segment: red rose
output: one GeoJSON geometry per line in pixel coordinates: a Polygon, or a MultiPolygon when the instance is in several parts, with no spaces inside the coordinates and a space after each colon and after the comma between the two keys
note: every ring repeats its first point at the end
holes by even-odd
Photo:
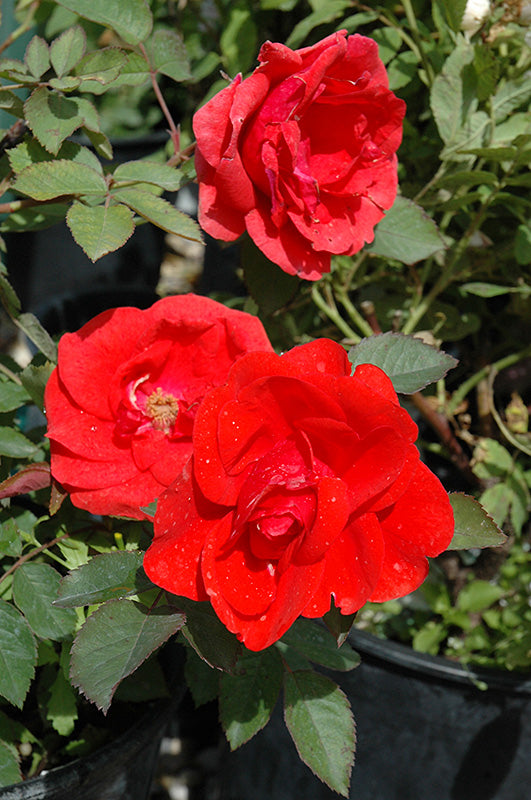
{"type": "Polygon", "coordinates": [[[259,319],[251,315],[233,310],[204,297],[185,295],[162,299],[146,310],[125,307],[103,312],[75,333],[63,335],[59,344],[58,364],[46,386],[45,403],[51,447],[51,473],[70,494],[74,504],[93,513],[143,518],[142,506],[146,506],[174,481],[191,454],[193,421],[200,401],[207,391],[225,381],[230,367],[238,357],[251,350],[273,351],[259,319]]]}
{"type": "Polygon", "coordinates": [[[449,545],[453,534],[453,516],[448,497],[438,479],[421,463],[414,442],[418,433],[415,423],[400,405],[389,378],[373,365],[358,366],[351,377],[351,366],[342,347],[326,338],[297,347],[281,357],[271,353],[251,353],[234,364],[226,384],[207,393],[198,411],[193,434],[194,456],[178,481],[161,495],[155,518],[155,539],[145,555],[144,568],[152,581],[173,593],[197,600],[210,600],[220,619],[253,651],[265,648],[282,636],[298,616],[319,617],[329,611],[332,598],[345,615],[353,613],[369,600],[382,601],[409,593],[423,581],[429,568],[425,557],[437,555],[449,545]]]}
{"type": "Polygon", "coordinates": [[[199,182],[199,221],[204,230],[217,239],[234,241],[245,229],[267,257],[287,272],[313,281],[330,270],[330,254],[354,254],[374,238],[373,228],[393,204],[397,190],[397,161],[395,153],[401,141],[405,104],[388,89],[388,78],[375,42],[358,34],[348,37],[343,30],[312,46],[294,51],[279,43],[265,42],[257,59],[262,63],[245,81],[238,76],[194,115],[193,127],[196,138],[196,165],[199,182]]]}

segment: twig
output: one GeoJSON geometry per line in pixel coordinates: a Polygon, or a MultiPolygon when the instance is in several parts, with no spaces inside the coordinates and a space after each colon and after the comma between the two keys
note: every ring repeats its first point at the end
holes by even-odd
{"type": "Polygon", "coordinates": [[[469,459],[453,432],[446,417],[435,410],[428,400],[420,393],[420,392],[416,392],[409,397],[427,422],[437,434],[441,442],[447,449],[450,455],[451,460],[455,465],[473,486],[482,487],[482,483],[479,478],[475,475],[471,468],[469,459]]]}
{"type": "Polygon", "coordinates": [[[26,554],[18,559],[0,578],[0,584],[20,566],[24,563],[45,550],[49,549],[59,542],[69,537],[68,532],[30,551],[26,554]]]}

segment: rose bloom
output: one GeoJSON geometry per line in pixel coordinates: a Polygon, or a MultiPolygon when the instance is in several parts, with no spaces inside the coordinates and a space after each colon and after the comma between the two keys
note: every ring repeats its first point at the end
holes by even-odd
{"type": "Polygon", "coordinates": [[[395,153],[401,141],[405,104],[388,89],[388,78],[375,41],[360,35],[349,36],[341,30],[312,46],[294,51],[280,43],[265,42],[259,53],[260,66],[245,80],[238,76],[194,115],[193,126],[197,142],[195,161],[199,183],[199,221],[204,230],[219,240],[232,241],[246,230],[268,258],[289,273],[314,281],[330,270],[331,254],[354,254],[374,238],[373,228],[393,204],[397,190],[397,159],[395,153]]]}
{"type": "Polygon", "coordinates": [[[52,476],[70,493],[73,504],[94,513],[146,518],[140,506],[147,506],[176,478],[191,455],[193,421],[200,401],[208,390],[224,382],[234,360],[251,350],[273,351],[259,319],[251,315],[233,310],[205,297],[186,295],[162,299],[146,310],[124,307],[103,312],[74,333],[65,334],[59,342],[58,363],[46,386],[45,403],[50,443],[52,476]]]}
{"type": "Polygon", "coordinates": [[[207,393],[198,411],[193,434],[194,453],[190,465],[160,498],[155,519],[155,537],[143,561],[149,579],[172,593],[201,601],[209,600],[222,622],[252,650],[261,650],[279,639],[299,615],[315,619],[330,611],[332,598],[344,615],[352,614],[368,600],[382,601],[404,595],[419,586],[428,572],[427,556],[435,556],[448,547],[454,533],[453,515],[449,499],[439,480],[420,461],[415,445],[417,426],[400,404],[388,376],[374,365],[358,365],[353,375],[344,348],[328,339],[299,346],[282,356],[270,353],[250,353],[233,365],[227,383],[207,393]]]}

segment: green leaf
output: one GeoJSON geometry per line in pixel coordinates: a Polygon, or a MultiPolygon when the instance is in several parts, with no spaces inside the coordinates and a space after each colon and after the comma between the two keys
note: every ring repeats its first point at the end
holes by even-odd
{"type": "Polygon", "coordinates": [[[491,48],[485,48],[482,42],[475,47],[474,56],[474,68],[477,80],[477,97],[480,102],[484,102],[493,94],[497,87],[499,79],[499,62],[491,48]]]}
{"type": "Polygon", "coordinates": [[[193,698],[195,706],[198,707],[217,698],[219,694],[220,672],[214,668],[210,667],[204,660],[200,658],[192,647],[186,647],[185,677],[187,685],[193,698]]]}
{"type": "Polygon", "coordinates": [[[449,497],[454,513],[455,527],[454,536],[448,548],[450,550],[491,547],[498,546],[506,542],[506,537],[476,499],[462,493],[451,493],[449,497]]]}
{"type": "Polygon", "coordinates": [[[433,655],[437,655],[440,650],[439,644],[447,637],[447,630],[444,624],[433,621],[429,621],[423,627],[416,631],[413,637],[412,644],[413,648],[417,651],[433,655]]]}
{"type": "Polygon", "coordinates": [[[175,31],[168,29],[160,29],[155,31],[146,44],[146,48],[151,64],[158,72],[171,78],[178,83],[191,78],[190,66],[185,46],[181,36],[175,31]]]}
{"type": "Polygon", "coordinates": [[[18,567],[14,574],[13,585],[13,594],[16,605],[24,614],[28,623],[33,631],[39,638],[59,641],[69,636],[74,632],[77,616],[74,610],[54,607],[53,602],[57,596],[60,580],[60,575],[54,568],[47,564],[33,563],[25,563],[18,567]]]}
{"type": "Polygon", "coordinates": [[[434,221],[426,214],[422,208],[406,198],[399,196],[384,218],[376,225],[374,241],[365,247],[366,251],[371,254],[397,260],[409,265],[414,264],[445,248],[444,242],[434,221]]]}
{"type": "Polygon", "coordinates": [[[21,306],[20,301],[15,291],[7,279],[6,274],[6,269],[0,261],[0,300],[10,317],[14,318],[19,314],[21,306]]]}
{"type": "Polygon", "coordinates": [[[58,78],[61,78],[71,72],[72,70],[84,55],[86,47],[86,35],[81,26],[77,25],[66,30],[51,44],[50,53],[50,60],[58,78]]]}
{"type": "Polygon", "coordinates": [[[460,285],[460,291],[465,293],[487,298],[505,295],[511,293],[518,293],[526,295],[531,294],[531,287],[525,286],[512,287],[480,282],[471,282],[460,285]]]}
{"type": "Polygon", "coordinates": [[[418,58],[416,54],[409,50],[397,55],[390,63],[387,69],[389,81],[389,88],[395,92],[407,85],[418,75],[418,58]]]}
{"type": "Polygon", "coordinates": [[[91,91],[97,94],[105,91],[107,85],[113,82],[119,75],[127,59],[125,53],[117,48],[102,48],[102,49],[89,53],[77,64],[74,74],[84,80],[80,91],[91,91]]]}
{"type": "Polygon", "coordinates": [[[355,619],[356,614],[344,615],[341,613],[340,609],[336,607],[333,601],[332,601],[330,610],[323,616],[323,621],[330,632],[334,637],[338,647],[341,647],[346,640],[349,634],[355,619]]]}
{"type": "Polygon", "coordinates": [[[4,380],[0,378],[0,413],[3,413],[17,409],[22,405],[30,400],[29,396],[24,387],[10,380],[4,380]]]}
{"type": "Polygon", "coordinates": [[[351,769],[353,765],[356,739],[354,721],[348,699],[335,683],[325,676],[309,671],[285,672],[285,704],[284,715],[286,724],[300,757],[320,779],[334,791],[348,798],[351,769]]]}
{"type": "Polygon", "coordinates": [[[103,256],[118,249],[124,245],[134,232],[133,215],[129,208],[124,205],[108,205],[88,206],[76,201],[72,205],[68,211],[66,220],[73,237],[90,259],[94,262],[103,256]]]}
{"type": "Polygon", "coordinates": [[[139,551],[117,551],[96,556],[62,578],[54,605],[61,607],[75,607],[100,603],[115,598],[122,598],[137,594],[150,589],[153,585],[146,576],[142,568],[143,553],[139,551]]]}
{"type": "Polygon", "coordinates": [[[25,168],[37,162],[48,161],[54,161],[57,159],[64,159],[78,163],[84,164],[101,172],[101,167],[100,162],[97,157],[89,148],[70,141],[65,141],[61,146],[56,156],[51,154],[34,139],[26,139],[14,148],[10,149],[8,153],[9,162],[12,169],[15,173],[19,173],[25,168]]]}
{"type": "Polygon", "coordinates": [[[66,737],[71,735],[74,729],[76,721],[78,717],[77,704],[78,699],[71,685],[65,676],[62,669],[58,669],[55,678],[49,689],[49,697],[46,703],[46,719],[51,722],[53,728],[62,736],[66,737]]]}
{"type": "Polygon", "coordinates": [[[135,45],[142,41],[150,34],[152,27],[152,16],[147,3],[142,0],[127,0],[127,4],[121,0],[57,0],[58,4],[82,17],[115,30],[127,43],[135,45]]]}
{"type": "Polygon", "coordinates": [[[121,680],[132,673],[158,648],[183,626],[186,617],[167,606],[150,609],[139,603],[124,599],[107,601],[90,615],[82,627],[73,644],[70,676],[72,683],[104,712],[108,710],[117,687],[121,680]]]}
{"type": "Polygon", "coordinates": [[[281,308],[291,301],[300,287],[301,282],[297,277],[289,275],[281,270],[263,254],[250,238],[246,236],[242,239],[241,250],[241,256],[244,273],[244,280],[251,296],[257,304],[264,316],[268,316],[281,308]]]}
{"type": "Polygon", "coordinates": [[[86,127],[82,127],[82,132],[86,135],[97,154],[101,157],[110,160],[113,158],[113,151],[112,146],[107,136],[100,132],[91,130],[86,127]]]}
{"type": "Polygon", "coordinates": [[[37,200],[49,200],[60,196],[105,195],[107,190],[107,186],[102,173],[85,164],[60,159],[54,161],[37,163],[27,167],[19,173],[13,187],[18,191],[37,200]]]}
{"type": "Polygon", "coordinates": [[[58,92],[49,90],[45,87],[38,87],[31,94],[24,104],[25,117],[28,124],[38,141],[51,153],[56,155],[61,145],[83,122],[83,118],[79,110],[79,98],[68,98],[58,92]]]}
{"type": "Polygon", "coordinates": [[[290,35],[286,41],[286,45],[293,49],[298,48],[315,27],[332,22],[342,16],[345,10],[352,7],[350,0],[328,0],[319,10],[315,10],[295,25],[290,35]]]}
{"type": "Polygon", "coordinates": [[[38,79],[49,69],[50,63],[50,56],[48,46],[44,39],[38,36],[34,36],[28,44],[25,55],[25,63],[29,71],[34,78],[38,79]]]}
{"type": "Polygon", "coordinates": [[[457,33],[460,29],[461,24],[466,6],[468,0],[437,0],[438,4],[442,9],[447,22],[452,31],[457,33]]]}
{"type": "Polygon", "coordinates": [[[486,512],[498,526],[502,527],[509,513],[509,509],[514,498],[514,493],[510,487],[504,482],[500,482],[493,486],[488,487],[482,494],[479,501],[486,512]]]}
{"type": "Polygon", "coordinates": [[[225,69],[231,74],[247,71],[250,67],[256,55],[257,45],[257,31],[250,8],[243,4],[236,3],[231,5],[229,13],[222,30],[220,38],[220,48],[225,69]]]}
{"type": "Polygon", "coordinates": [[[13,518],[8,518],[0,527],[0,555],[5,555],[14,557],[18,557],[22,551],[22,547],[23,541],[18,526],[13,518]]]}
{"type": "Polygon", "coordinates": [[[238,675],[224,673],[221,678],[221,688],[219,700],[220,720],[230,746],[234,750],[249,740],[268,723],[282,687],[283,669],[280,654],[276,648],[269,648],[257,653],[246,652],[238,662],[238,675]]]}
{"type": "Polygon", "coordinates": [[[438,182],[439,186],[445,188],[456,188],[462,186],[485,185],[493,185],[498,182],[498,178],[494,173],[482,170],[461,170],[450,175],[443,176],[438,182]]]}
{"type": "Polygon", "coordinates": [[[24,118],[24,108],[22,100],[12,91],[5,89],[0,89],[0,108],[16,117],[20,118],[24,118]]]}
{"type": "Polygon", "coordinates": [[[131,188],[114,190],[113,195],[116,199],[122,202],[138,214],[162,229],[166,231],[196,242],[202,242],[200,229],[196,222],[167,201],[149,192],[131,188]]]}
{"type": "Polygon", "coordinates": [[[30,313],[22,313],[15,320],[15,324],[19,327],[47,358],[53,361],[57,361],[57,349],[55,343],[36,317],[30,313]]]}
{"type": "Polygon", "coordinates": [[[479,612],[488,608],[500,599],[505,594],[504,590],[501,586],[489,583],[488,581],[476,579],[472,581],[462,588],[457,596],[456,606],[462,611],[473,613],[479,612]]]}
{"type": "Polygon", "coordinates": [[[228,631],[224,624],[220,621],[209,603],[197,602],[180,597],[175,597],[173,601],[178,608],[186,614],[186,623],[182,631],[183,635],[199,656],[203,660],[211,667],[228,672],[232,672],[242,652],[242,646],[234,634],[228,631]]]}
{"type": "Polygon", "coordinates": [[[25,467],[0,483],[0,499],[25,494],[31,491],[35,491],[49,486],[51,482],[50,465],[45,462],[38,462],[25,467]]]}
{"type": "Polygon", "coordinates": [[[156,656],[152,656],[146,661],[140,665],[132,675],[126,677],[119,686],[115,695],[117,700],[136,703],[159,699],[163,697],[170,698],[170,693],[163,670],[156,656]]]}
{"type": "Polygon", "coordinates": [[[114,82],[114,87],[127,86],[140,86],[146,83],[150,80],[149,68],[145,58],[140,53],[132,52],[130,53],[124,53],[126,59],[117,77],[114,82]]]}
{"type": "Polygon", "coordinates": [[[36,405],[42,410],[44,406],[44,392],[46,384],[55,365],[50,361],[48,361],[43,364],[30,363],[19,375],[24,387],[36,405]]]}
{"type": "Polygon", "coordinates": [[[363,364],[373,364],[381,368],[391,380],[397,393],[411,394],[444,377],[457,363],[455,358],[425,343],[418,338],[397,333],[388,332],[366,338],[350,350],[348,355],[354,367],[363,364]]]}
{"type": "Polygon", "coordinates": [[[352,670],[360,664],[360,656],[347,644],[338,647],[336,640],[329,630],[317,624],[313,621],[299,618],[282,637],[282,642],[293,648],[309,660],[333,670],[344,671],[352,670]]]}
{"type": "Polygon", "coordinates": [[[122,163],[116,168],[113,174],[113,178],[115,182],[138,182],[152,184],[168,191],[177,191],[181,186],[183,178],[181,172],[177,168],[147,160],[138,160],[122,163]]]}
{"type": "Polygon", "coordinates": [[[0,455],[9,456],[15,458],[28,458],[36,456],[38,449],[34,444],[21,433],[13,428],[4,426],[0,427],[0,455]]]}
{"type": "Polygon", "coordinates": [[[0,740],[0,787],[4,787],[17,783],[22,780],[22,774],[19,766],[18,753],[15,746],[0,740]]]}
{"type": "Polygon", "coordinates": [[[515,80],[509,80],[501,85],[492,99],[491,106],[495,121],[500,122],[508,117],[511,112],[528,102],[531,97],[531,83],[527,74],[523,77],[515,80]]]}
{"type": "Polygon", "coordinates": [[[383,27],[375,30],[370,36],[378,44],[378,53],[379,57],[386,66],[396,54],[402,45],[402,39],[398,30],[390,27],[383,27]]]}
{"type": "Polygon", "coordinates": [[[48,81],[48,85],[53,89],[58,90],[62,92],[71,92],[81,87],[81,79],[71,76],[67,76],[63,78],[52,78],[48,81]]]}
{"type": "Polygon", "coordinates": [[[434,118],[441,138],[445,144],[452,142],[461,129],[471,108],[472,96],[467,92],[464,84],[463,73],[464,68],[472,62],[474,57],[474,48],[465,38],[461,37],[457,45],[446,60],[440,73],[434,80],[430,95],[430,103],[434,118]]]}
{"type": "Polygon", "coordinates": [[[26,695],[33,677],[37,658],[37,649],[34,637],[23,615],[15,608],[4,600],[0,600],[0,694],[17,707],[22,708],[26,695]]]}

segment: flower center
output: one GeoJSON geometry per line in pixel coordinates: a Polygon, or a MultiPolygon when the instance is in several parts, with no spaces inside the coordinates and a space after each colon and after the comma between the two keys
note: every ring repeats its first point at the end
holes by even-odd
{"type": "Polygon", "coordinates": [[[169,434],[177,419],[179,412],[179,401],[172,395],[163,391],[160,386],[147,397],[145,405],[145,413],[152,421],[152,425],[154,429],[162,431],[166,434],[169,434]]]}

